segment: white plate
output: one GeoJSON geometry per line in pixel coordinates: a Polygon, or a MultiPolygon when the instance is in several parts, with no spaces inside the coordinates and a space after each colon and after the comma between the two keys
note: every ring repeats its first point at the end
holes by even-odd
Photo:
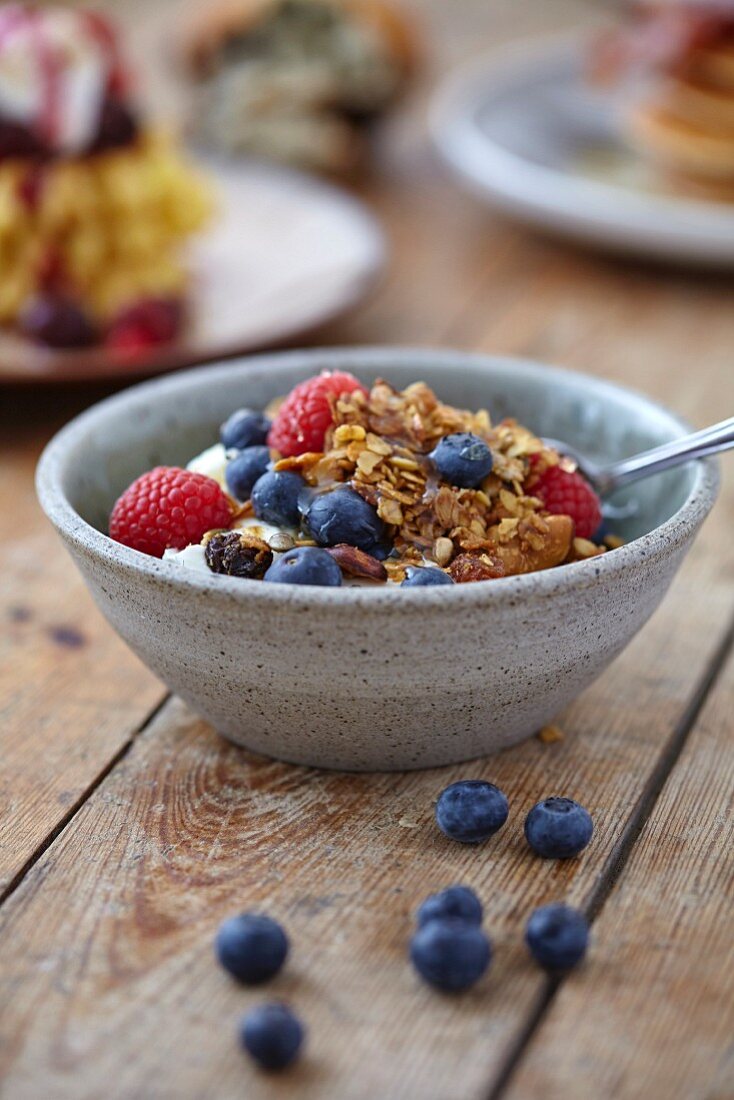
{"type": "Polygon", "coordinates": [[[450,76],[435,96],[429,120],[434,140],[446,162],[476,193],[507,212],[541,229],[618,252],[720,268],[734,267],[734,206],[665,194],[662,187],[616,136],[613,95],[590,88],[583,69],[588,45],[578,38],[520,45],[471,63],[450,76]]]}
{"type": "Polygon", "coordinates": [[[136,356],[111,355],[103,348],[58,353],[41,348],[7,332],[0,335],[0,381],[54,382],[148,374],[280,344],[317,327],[355,305],[372,286],[386,263],[386,245],[378,223],[360,202],[333,185],[291,170],[252,162],[224,163],[207,159],[202,166],[212,177],[219,207],[211,226],[191,247],[192,285],[190,295],[191,322],[179,341],[136,356]]]}

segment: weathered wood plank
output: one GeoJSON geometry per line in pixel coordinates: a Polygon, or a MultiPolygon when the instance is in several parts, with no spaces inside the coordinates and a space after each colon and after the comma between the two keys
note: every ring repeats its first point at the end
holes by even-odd
{"type": "MultiPolygon", "coordinates": [[[[567,741],[550,747],[532,743],[485,763],[418,776],[338,777],[268,764],[226,747],[176,703],[166,709],[44,854],[0,912],[0,1073],[9,1097],[171,1097],[270,1097],[277,1091],[322,1100],[483,1097],[505,1062],[544,986],[520,946],[520,924],[533,905],[561,895],[581,904],[596,890],[600,875],[724,631],[731,597],[731,487],[727,491],[662,611],[614,668],[564,718],[567,741]],[[256,999],[231,985],[211,963],[210,935],[221,917],[248,905],[265,907],[287,923],[296,945],[289,971],[262,995],[287,996],[312,1028],[309,1055],[299,1070],[276,1085],[255,1076],[236,1050],[232,1032],[237,1014],[256,999]],[[477,886],[486,901],[498,958],[490,978],[464,1000],[443,999],[419,987],[404,961],[410,911],[424,893],[459,877],[477,886]],[[479,852],[456,849],[435,834],[430,801],[445,782],[466,774],[487,775],[504,785],[517,808],[507,833],[479,852]],[[583,860],[559,867],[528,860],[521,837],[521,809],[552,790],[576,794],[597,816],[598,837],[583,860]]],[[[645,271],[593,259],[518,231],[453,189],[433,165],[417,125],[418,110],[397,123],[385,141],[385,159],[365,193],[385,217],[397,253],[393,273],[368,310],[331,332],[330,339],[455,344],[550,358],[638,385],[701,421],[723,414],[732,394],[729,283],[645,271]]],[[[14,638],[25,637],[26,658],[0,685],[3,698],[23,684],[13,715],[23,717],[27,741],[16,732],[0,743],[0,776],[20,751],[22,762],[3,789],[22,789],[31,765],[39,771],[24,799],[20,827],[15,832],[32,852],[98,778],[159,694],[151,679],[149,701],[137,711],[140,669],[85,606],[80,586],[59,550],[43,581],[0,560],[11,594],[28,593],[37,627],[12,612],[14,638]],[[78,628],[94,645],[67,651],[46,632],[58,625],[78,628]],[[35,704],[23,679],[29,669],[47,685],[45,704],[35,704]],[[59,791],[72,790],[71,803],[56,807],[59,791]]],[[[430,9],[445,59],[556,17],[557,7],[463,1],[430,9]]],[[[42,530],[30,489],[35,450],[54,417],[46,407],[25,441],[9,443],[10,481],[0,481],[3,498],[17,503],[6,545],[13,548],[20,528],[29,536],[22,557],[37,553],[42,530]]],[[[591,994],[600,1013],[614,975],[603,973],[591,994]]],[[[150,8],[130,3],[124,16],[150,8]]],[[[568,15],[586,5],[563,3],[568,15]]]]}
{"type": "Polygon", "coordinates": [[[0,466],[0,896],[33,855],[73,809],[80,798],[127,743],[130,736],[165,695],[162,686],[111,632],[87,595],[82,582],[36,503],[32,477],[38,452],[59,421],[81,404],[78,396],[8,392],[0,404],[0,436],[2,443],[0,466]]]}
{"type": "Polygon", "coordinates": [[[491,760],[443,771],[401,776],[341,776],[292,768],[255,759],[225,745],[176,703],[169,705],[83,807],[0,911],[0,954],[5,960],[0,999],[0,1074],[14,1100],[51,1092],[56,1097],[92,1098],[104,1082],[109,1097],[197,1097],[272,1096],[273,1086],[254,1073],[236,1048],[232,1030],[239,1012],[264,996],[286,996],[311,1026],[310,1056],[277,1087],[287,1094],[323,1100],[373,1097],[480,1100],[503,1064],[544,985],[521,946],[521,926],[531,907],[560,896],[582,904],[589,896],[698,678],[710,661],[729,588],[710,563],[714,548],[702,541],[684,570],[675,595],[614,667],[564,718],[567,739],[551,747],[535,741],[491,760]],[[412,909],[425,892],[461,878],[475,886],[485,901],[498,958],[490,977],[464,999],[443,998],[420,987],[404,958],[412,909]],[[218,971],[211,957],[211,935],[221,917],[245,907],[263,908],[285,920],[294,941],[293,959],[282,979],[255,994],[237,989],[218,971]],[[442,785],[460,776],[488,776],[506,788],[514,808],[510,825],[494,842],[480,849],[465,849],[442,839],[432,822],[432,802],[442,785]],[[597,838],[582,859],[559,865],[530,858],[521,836],[523,812],[538,798],[555,791],[579,796],[597,819],[597,838]],[[694,599],[699,611],[679,630],[680,608],[694,599]]]}
{"type": "Polygon", "coordinates": [[[731,735],[731,716],[734,709],[734,660],[730,660],[726,673],[712,695],[652,813],[620,881],[595,926],[593,951],[587,964],[565,984],[525,1056],[506,1094],[508,1100],[522,1100],[531,1096],[625,1100],[663,1095],[670,1100],[731,1097],[734,1091],[734,999],[734,940],[731,929],[734,835],[734,746],[731,735]]]}
{"type": "MultiPolygon", "coordinates": [[[[43,442],[69,417],[103,394],[99,387],[67,391],[6,391],[0,404],[0,622],[9,626],[0,639],[0,895],[44,841],[64,821],[83,794],[127,742],[131,734],[163,697],[160,687],[105,627],[36,505],[32,473],[43,442]]],[[[365,314],[324,332],[324,340],[442,342],[464,312],[466,299],[491,276],[501,277],[504,249],[476,234],[477,211],[435,169],[422,130],[423,96],[385,140],[384,163],[364,191],[385,221],[395,255],[389,276],[365,314]]],[[[116,17],[128,28],[146,91],[158,114],[174,118],[180,111],[182,98],[171,53],[171,26],[183,6],[180,0],[167,0],[151,9],[149,4],[114,5],[116,17]]],[[[483,8],[468,3],[464,19],[447,21],[442,7],[418,6],[442,46],[439,67],[467,47],[484,27],[496,41],[511,34],[509,8],[499,4],[497,18],[489,19],[483,8]]],[[[542,25],[543,15],[529,15],[542,25]]],[[[568,3],[569,12],[583,5],[568,3]]]]}

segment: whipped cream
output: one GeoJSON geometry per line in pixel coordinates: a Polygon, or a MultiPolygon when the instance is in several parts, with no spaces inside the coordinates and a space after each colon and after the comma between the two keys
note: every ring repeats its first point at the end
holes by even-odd
{"type": "Polygon", "coordinates": [[[81,151],[91,143],[98,128],[101,110],[111,80],[117,69],[117,60],[110,36],[95,18],[82,12],[63,8],[40,9],[22,4],[9,4],[0,8],[0,116],[38,132],[55,152],[69,154],[81,151]]]}

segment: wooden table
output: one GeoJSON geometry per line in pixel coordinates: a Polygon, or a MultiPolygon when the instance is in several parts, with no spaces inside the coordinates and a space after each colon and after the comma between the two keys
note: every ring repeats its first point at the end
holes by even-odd
{"type": "MultiPolygon", "coordinates": [[[[731,922],[734,665],[733,471],[729,460],[722,497],[660,612],[602,679],[558,719],[565,738],[550,745],[537,739],[486,761],[411,775],[342,776],[283,766],[230,748],[157,682],[104,624],[35,501],[31,477],[40,447],[58,426],[102,390],[0,392],[0,715],[0,1095],[8,1100],[125,1098],[147,1100],[297,1097],[312,1100],[524,1100],[537,1097],[720,1100],[734,1095],[731,922]],[[496,957],[489,977],[463,998],[441,997],[419,984],[405,958],[413,911],[424,894],[456,880],[474,885],[485,904],[496,957]],[[294,944],[285,973],[263,992],[239,989],[213,964],[211,938],[222,917],[247,908],[267,910],[285,922],[294,944]],[[265,996],[290,999],[309,1025],[308,1057],[278,1081],[256,1074],[238,1049],[233,1034],[238,1015],[265,996]],[[593,917],[593,949],[585,966],[563,982],[549,982],[531,965],[522,945],[522,925],[534,905],[565,898],[593,917]],[[433,822],[433,802],[442,787],[458,777],[489,777],[509,794],[513,810],[508,828],[484,847],[467,849],[442,839],[433,822]],[[558,864],[529,859],[521,836],[524,810],[551,792],[577,796],[595,816],[596,838],[581,859],[558,864]]],[[[323,341],[434,344],[532,356],[632,384],[702,425],[734,411],[734,314],[730,279],[688,275],[597,258],[538,238],[493,216],[457,191],[427,149],[419,101],[389,128],[366,198],[383,218],[395,250],[391,273],[369,306],[321,336],[323,341]]],[[[437,42],[436,68],[503,37],[589,18],[584,2],[437,1],[422,5],[437,42]]],[[[144,51],[174,20],[178,0],[154,8],[136,0],[123,8],[144,51]]]]}

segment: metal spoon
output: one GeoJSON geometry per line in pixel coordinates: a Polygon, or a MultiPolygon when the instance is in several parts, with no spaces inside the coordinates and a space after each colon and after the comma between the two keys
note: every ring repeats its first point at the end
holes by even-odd
{"type": "Polygon", "coordinates": [[[568,444],[544,437],[545,443],[576,462],[579,470],[600,496],[606,496],[625,485],[671,468],[730,449],[734,448],[734,416],[715,425],[634,456],[608,465],[600,465],[585,457],[568,444]]]}

